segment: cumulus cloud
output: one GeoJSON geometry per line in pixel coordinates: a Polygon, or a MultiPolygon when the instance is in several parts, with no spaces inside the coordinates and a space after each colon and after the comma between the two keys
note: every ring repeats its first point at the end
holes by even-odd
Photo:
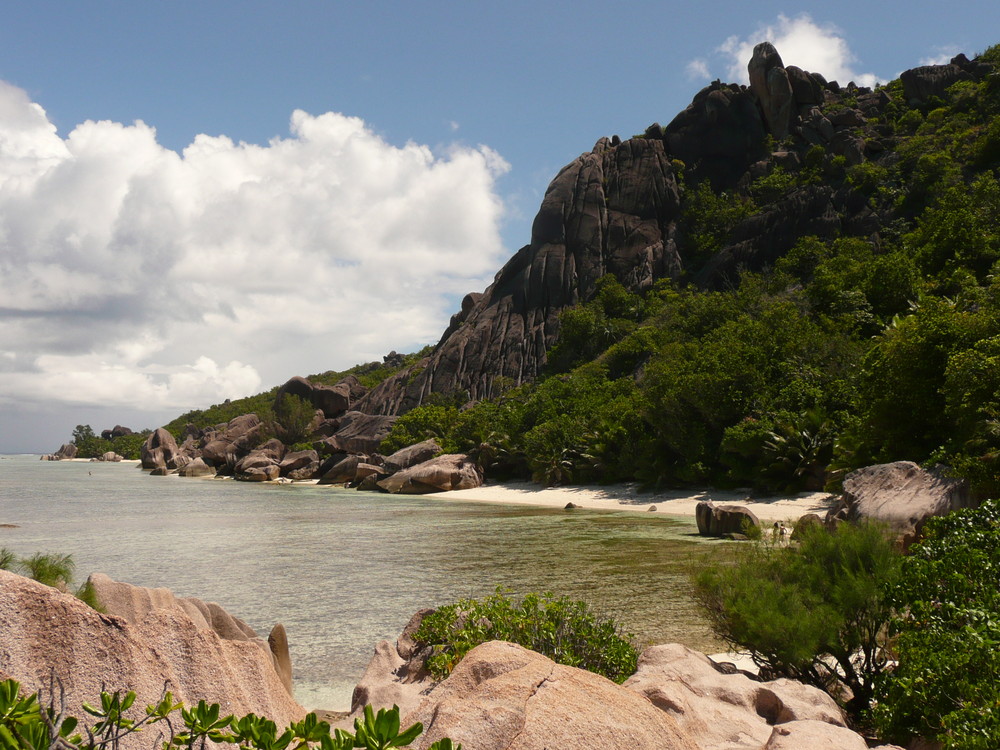
{"type": "Polygon", "coordinates": [[[706,60],[700,58],[690,61],[685,68],[686,75],[689,80],[706,80],[712,77],[706,60]]]}
{"type": "Polygon", "coordinates": [[[494,181],[510,167],[489,147],[452,147],[442,154],[414,142],[398,147],[381,140],[361,119],[331,112],[315,116],[299,109],[291,114],[289,134],[262,145],[236,143],[224,136],[199,135],[180,154],[160,146],[151,125],[86,121],[61,138],[42,107],[17,87],[0,81],[0,406],[12,403],[102,403],[154,410],[191,408],[254,392],[287,378],[373,359],[392,349],[437,340],[458,294],[482,288],[504,258],[498,228],[503,209],[494,181]]]}
{"type": "Polygon", "coordinates": [[[785,65],[795,65],[807,71],[820,73],[828,80],[835,80],[842,84],[852,81],[863,86],[873,86],[882,80],[873,73],[858,72],[855,67],[858,62],[838,28],[832,24],[818,25],[807,13],[791,18],[780,14],[776,23],[762,25],[747,37],[731,36],[717,50],[727,60],[726,75],[727,80],[748,83],[747,65],[752,56],[753,46],[764,41],[771,41],[778,51],[785,65]]]}

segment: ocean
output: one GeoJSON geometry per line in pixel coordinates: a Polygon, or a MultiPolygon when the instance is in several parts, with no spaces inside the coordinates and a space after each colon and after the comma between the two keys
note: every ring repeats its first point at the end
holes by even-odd
{"type": "Polygon", "coordinates": [[[17,528],[0,528],[0,545],[24,556],[40,551],[73,555],[78,584],[94,571],[140,586],[170,588],[177,594],[217,602],[266,637],[273,623],[284,623],[289,637],[296,697],[305,707],[344,710],[378,639],[394,639],[416,610],[492,593],[499,585],[515,594],[540,590],[587,601],[595,611],[616,617],[641,645],[676,641],[705,651],[721,651],[691,596],[690,573],[721,552],[719,543],[699,540],[693,519],[674,519],[635,513],[555,510],[443,500],[428,496],[397,496],[310,485],[264,485],[222,480],[151,477],[131,463],[43,462],[36,456],[0,456],[0,524],[16,524],[17,528]]]}

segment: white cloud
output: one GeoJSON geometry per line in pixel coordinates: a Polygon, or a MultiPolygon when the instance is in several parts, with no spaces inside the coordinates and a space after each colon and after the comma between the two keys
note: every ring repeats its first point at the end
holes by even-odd
{"type": "Polygon", "coordinates": [[[259,146],[200,134],[180,155],[157,144],[155,129],[144,123],[84,122],[62,139],[41,108],[19,88],[0,81],[0,353],[0,403],[102,403],[154,410],[198,407],[280,383],[289,376],[348,366],[396,349],[437,340],[458,295],[483,288],[504,258],[498,227],[503,209],[493,184],[510,166],[490,148],[452,147],[443,154],[412,142],[398,148],[382,140],[359,119],[332,112],[315,116],[299,110],[291,115],[289,135],[259,146]]]}
{"type": "Polygon", "coordinates": [[[941,65],[948,64],[962,50],[956,46],[941,46],[936,48],[933,54],[925,57],[920,60],[920,65],[941,65]]]}
{"type": "Polygon", "coordinates": [[[707,63],[704,59],[698,58],[689,62],[685,68],[686,75],[688,79],[701,81],[711,79],[711,74],[707,63]]]}
{"type": "Polygon", "coordinates": [[[810,72],[820,73],[828,80],[835,80],[844,85],[851,81],[863,86],[873,86],[881,80],[875,74],[857,72],[854,67],[858,62],[839,30],[833,24],[819,25],[807,14],[802,14],[794,18],[779,15],[776,23],[761,26],[746,38],[731,36],[716,50],[728,58],[727,69],[728,80],[744,83],[748,83],[747,67],[755,45],[764,41],[771,41],[778,51],[785,65],[794,65],[810,72]]]}

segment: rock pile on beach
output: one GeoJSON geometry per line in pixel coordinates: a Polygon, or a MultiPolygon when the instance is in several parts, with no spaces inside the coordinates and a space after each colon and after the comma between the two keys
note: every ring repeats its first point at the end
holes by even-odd
{"type": "Polygon", "coordinates": [[[415,494],[475,488],[482,484],[483,478],[480,468],[464,454],[443,454],[437,442],[427,440],[404,448],[386,457],[378,453],[379,446],[389,433],[397,417],[366,414],[351,408],[353,400],[364,393],[364,388],[352,376],[333,386],[314,384],[304,378],[294,377],[279,389],[279,394],[289,394],[308,401],[316,410],[310,426],[313,448],[305,450],[292,450],[277,438],[265,439],[264,426],[256,414],[242,415],[228,422],[203,430],[188,424],[181,444],[164,428],[155,429],[141,446],[141,466],[155,475],[177,474],[186,477],[230,476],[241,481],[259,482],[316,480],[319,484],[351,486],[370,491],[415,494]]]}

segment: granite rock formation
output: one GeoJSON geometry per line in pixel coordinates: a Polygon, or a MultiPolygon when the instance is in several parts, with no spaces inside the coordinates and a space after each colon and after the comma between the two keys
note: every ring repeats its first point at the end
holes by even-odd
{"type": "Polygon", "coordinates": [[[395,473],[377,482],[378,486],[389,493],[398,494],[424,494],[445,491],[469,489],[481,486],[483,479],[482,474],[478,467],[463,454],[443,454],[395,473]]]}
{"type": "Polygon", "coordinates": [[[828,511],[827,524],[838,520],[855,521],[866,519],[886,523],[905,549],[919,537],[920,532],[929,517],[946,514],[953,510],[970,507],[977,504],[971,497],[965,480],[945,476],[940,469],[925,470],[909,460],[865,467],[848,474],[843,483],[843,493],[838,503],[828,511]]]}
{"type": "Polygon", "coordinates": [[[708,500],[697,503],[695,515],[699,534],[706,536],[723,536],[729,534],[745,534],[747,526],[760,528],[760,523],[755,514],[746,507],[737,505],[716,505],[708,500]]]}
{"type": "MultiPolygon", "coordinates": [[[[5,571],[0,571],[0,676],[16,678],[28,692],[48,688],[52,671],[62,680],[69,711],[82,716],[81,702],[96,700],[102,690],[135,690],[140,704],[157,701],[165,687],[178,699],[190,703],[203,699],[221,704],[223,713],[266,715],[282,726],[305,715],[283,684],[268,645],[245,632],[234,617],[226,621],[218,609],[153,604],[170,600],[155,589],[148,594],[148,607],[131,595],[122,598],[121,606],[129,610],[130,616],[99,613],[69,594],[5,571]]],[[[132,747],[148,747],[148,737],[132,747]]],[[[120,606],[112,600],[110,610],[120,606]]]]}
{"type": "MultiPolygon", "coordinates": [[[[680,208],[680,192],[708,182],[715,192],[746,195],[753,181],[780,169],[793,174],[805,168],[810,151],[818,146],[821,160],[842,157],[848,166],[879,159],[892,143],[892,135],[876,122],[892,100],[887,90],[839,84],[794,66],[785,66],[773,45],[764,42],[756,47],[749,65],[750,87],[714,81],[665,127],[653,124],[642,135],[628,140],[601,138],[593,148],[562,169],[551,183],[533,224],[531,241],[511,258],[484,292],[467,295],[431,355],[380,384],[351,406],[368,414],[401,415],[437,393],[474,401],[495,397],[511,387],[537,378],[545,364],[547,352],[557,338],[560,312],[593,296],[598,278],[611,273],[630,291],[643,292],[659,279],[687,276],[704,288],[721,288],[733,282],[741,269],[758,270],[771,266],[804,235],[827,239],[846,235],[866,237],[877,245],[896,218],[891,208],[876,208],[854,190],[806,184],[769,203],[735,227],[721,248],[710,259],[692,257],[680,208]]],[[[982,79],[993,67],[958,56],[948,64],[915,69],[901,75],[907,98],[927,100],[962,78],[982,79]]]]}

